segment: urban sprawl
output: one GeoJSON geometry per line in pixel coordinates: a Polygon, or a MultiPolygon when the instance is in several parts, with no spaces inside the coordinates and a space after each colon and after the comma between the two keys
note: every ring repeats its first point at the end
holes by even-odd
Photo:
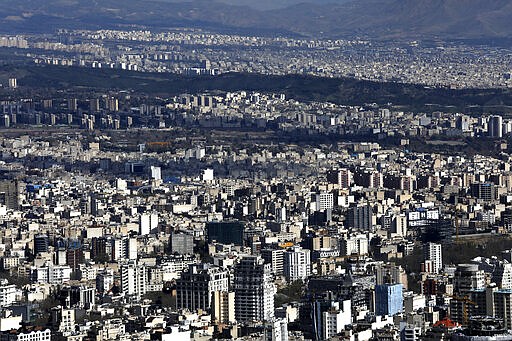
{"type": "MultiPolygon", "coordinates": [[[[389,105],[341,105],[328,102],[303,102],[281,94],[247,91],[190,93],[164,98],[117,90],[107,91],[32,92],[13,74],[1,88],[0,115],[0,341],[93,340],[355,340],[512,340],[512,151],[509,146],[512,121],[506,113],[415,112],[389,105]]],[[[140,72],[172,72],[194,77],[233,72],[244,72],[276,75],[299,74],[421,84],[425,86],[462,88],[511,86],[511,52],[501,48],[468,47],[461,44],[409,42],[396,46],[361,40],[316,41],[214,34],[198,30],[164,31],[61,31],[54,36],[11,36],[0,39],[2,51],[12,51],[38,64],[123,69],[140,72]]]]}

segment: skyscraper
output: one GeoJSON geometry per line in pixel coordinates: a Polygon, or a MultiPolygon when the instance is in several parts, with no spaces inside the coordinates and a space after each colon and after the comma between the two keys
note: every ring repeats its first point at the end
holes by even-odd
{"type": "Polygon", "coordinates": [[[375,285],[375,315],[385,315],[392,316],[398,313],[402,312],[403,306],[403,288],[402,284],[385,284],[381,285],[375,285]]]}
{"type": "Polygon", "coordinates": [[[255,256],[244,256],[236,266],[234,271],[235,313],[236,320],[240,322],[249,321],[270,321],[274,316],[274,295],[276,291],[272,278],[271,264],[265,264],[262,258],[255,256]]]}

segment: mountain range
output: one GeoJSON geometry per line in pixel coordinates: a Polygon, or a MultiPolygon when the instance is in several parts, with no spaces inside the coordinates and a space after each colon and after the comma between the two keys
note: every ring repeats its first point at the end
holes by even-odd
{"type": "Polygon", "coordinates": [[[261,0],[257,3],[249,0],[82,0],[3,0],[0,9],[0,31],[5,33],[50,31],[61,28],[85,28],[89,29],[129,27],[146,27],[150,29],[162,29],[178,27],[197,27],[211,30],[250,33],[284,33],[307,37],[339,38],[360,37],[387,39],[402,38],[412,39],[431,38],[454,39],[486,39],[507,38],[512,36],[512,1],[508,0],[319,0],[299,3],[300,0],[261,0]]]}
{"type": "MultiPolygon", "coordinates": [[[[267,10],[280,9],[299,4],[309,2],[305,0],[257,0],[259,1],[251,0],[217,0],[218,2],[230,5],[242,6],[246,6],[254,9],[261,10],[267,10]]],[[[318,5],[321,4],[339,4],[344,3],[350,0],[309,0],[310,3],[318,5]]],[[[160,1],[164,1],[176,3],[191,1],[189,0],[157,0],[160,1]]]]}

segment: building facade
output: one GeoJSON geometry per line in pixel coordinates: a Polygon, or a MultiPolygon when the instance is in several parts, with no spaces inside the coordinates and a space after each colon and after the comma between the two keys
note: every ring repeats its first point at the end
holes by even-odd
{"type": "Polygon", "coordinates": [[[270,264],[265,264],[262,258],[254,256],[244,256],[236,266],[234,271],[235,311],[235,317],[238,322],[251,321],[270,321],[274,316],[274,297],[276,290],[273,281],[272,270],[270,264]]]}

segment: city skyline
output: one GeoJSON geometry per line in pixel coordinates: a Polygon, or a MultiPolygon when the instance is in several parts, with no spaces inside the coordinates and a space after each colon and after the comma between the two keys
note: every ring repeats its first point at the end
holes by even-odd
{"type": "Polygon", "coordinates": [[[0,340],[47,341],[133,340],[192,341],[222,340],[267,341],[512,340],[512,50],[510,46],[510,1],[457,0],[181,1],[4,0],[0,14],[0,340]]]}

